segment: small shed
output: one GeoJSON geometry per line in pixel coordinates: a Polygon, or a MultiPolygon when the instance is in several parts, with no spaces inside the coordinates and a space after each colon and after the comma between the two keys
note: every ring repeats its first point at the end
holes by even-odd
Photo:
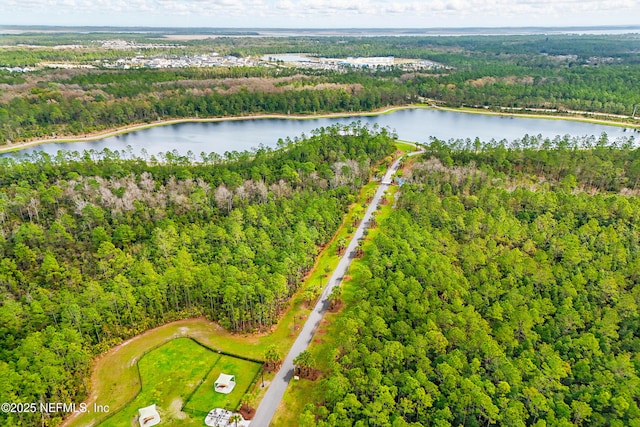
{"type": "Polygon", "coordinates": [[[139,409],[139,421],[140,427],[150,427],[159,424],[161,420],[155,404],[139,409]]]}
{"type": "Polygon", "coordinates": [[[227,394],[231,392],[234,388],[236,384],[235,380],[235,376],[221,373],[217,379],[214,384],[215,391],[220,393],[227,394]]]}

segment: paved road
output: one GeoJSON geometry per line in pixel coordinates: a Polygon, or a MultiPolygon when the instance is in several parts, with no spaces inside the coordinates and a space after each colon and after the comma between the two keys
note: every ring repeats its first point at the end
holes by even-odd
{"type": "MultiPolygon", "coordinates": [[[[391,184],[391,177],[397,171],[400,161],[399,159],[394,162],[385,175],[359,226],[355,232],[344,254],[330,278],[316,305],[308,317],[299,335],[292,346],[279,371],[274,378],[261,402],[251,423],[251,427],[268,427],[275,413],[289,383],[293,376],[294,367],[293,361],[302,351],[306,350],[330,303],[328,298],[334,287],[339,286],[353,258],[354,252],[358,244],[359,239],[363,238],[365,229],[368,228],[370,220],[385,192],[391,184]]],[[[412,155],[420,153],[419,151],[408,154],[412,155]]]]}

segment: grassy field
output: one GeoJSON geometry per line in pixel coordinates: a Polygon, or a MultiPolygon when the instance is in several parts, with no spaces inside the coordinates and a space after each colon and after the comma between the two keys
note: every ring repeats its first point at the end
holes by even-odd
{"type": "Polygon", "coordinates": [[[398,140],[395,144],[396,148],[401,151],[405,153],[408,153],[416,150],[417,148],[416,144],[410,141],[398,140]]]}
{"type": "Polygon", "coordinates": [[[138,409],[152,404],[156,404],[164,425],[192,425],[180,412],[183,402],[197,387],[206,377],[212,366],[216,366],[221,357],[218,353],[212,352],[189,338],[178,338],[165,344],[143,356],[138,363],[142,384],[142,388],[138,394],[128,405],[100,424],[101,427],[118,427],[134,425],[138,409]]]}
{"type": "Polygon", "coordinates": [[[244,396],[260,372],[261,364],[223,355],[222,355],[203,383],[200,385],[184,407],[184,411],[198,418],[203,418],[212,408],[223,408],[232,411],[237,411],[244,396]],[[220,373],[235,375],[236,379],[236,386],[232,392],[228,394],[215,393],[214,384],[220,373]]]}
{"type": "Polygon", "coordinates": [[[247,391],[251,388],[261,369],[261,364],[221,354],[211,350],[188,338],[176,338],[144,355],[138,363],[142,387],[140,391],[131,402],[102,422],[99,427],[118,427],[136,425],[135,419],[139,408],[156,404],[164,426],[201,426],[205,416],[211,409],[219,407],[234,411],[238,409],[247,391]],[[230,394],[215,393],[214,384],[220,373],[233,374],[236,378],[236,387],[230,394]]]}

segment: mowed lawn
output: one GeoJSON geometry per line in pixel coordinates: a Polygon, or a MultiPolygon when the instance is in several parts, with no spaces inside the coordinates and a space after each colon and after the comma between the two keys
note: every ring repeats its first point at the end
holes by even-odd
{"type": "Polygon", "coordinates": [[[186,425],[190,424],[180,412],[184,400],[197,388],[221,357],[218,353],[211,351],[188,338],[176,338],[143,356],[138,363],[143,388],[134,400],[117,413],[100,424],[101,427],[122,427],[134,425],[134,419],[138,413],[138,409],[152,404],[156,404],[164,425],[186,425]]]}
{"type": "Polygon", "coordinates": [[[247,389],[252,385],[261,368],[260,364],[224,355],[222,355],[204,382],[198,388],[189,401],[185,406],[184,411],[195,417],[204,417],[212,408],[223,408],[234,412],[238,409],[247,389]],[[214,391],[214,384],[220,373],[232,375],[236,376],[236,385],[233,391],[228,394],[219,393],[214,391]]]}

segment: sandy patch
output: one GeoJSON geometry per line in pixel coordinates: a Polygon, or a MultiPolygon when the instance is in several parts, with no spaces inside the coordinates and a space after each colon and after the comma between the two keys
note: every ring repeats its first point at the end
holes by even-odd
{"type": "Polygon", "coordinates": [[[188,416],[187,414],[181,411],[182,405],[183,407],[183,402],[181,398],[175,398],[171,403],[168,409],[169,416],[174,419],[177,419],[182,420],[187,418],[188,416]]]}

